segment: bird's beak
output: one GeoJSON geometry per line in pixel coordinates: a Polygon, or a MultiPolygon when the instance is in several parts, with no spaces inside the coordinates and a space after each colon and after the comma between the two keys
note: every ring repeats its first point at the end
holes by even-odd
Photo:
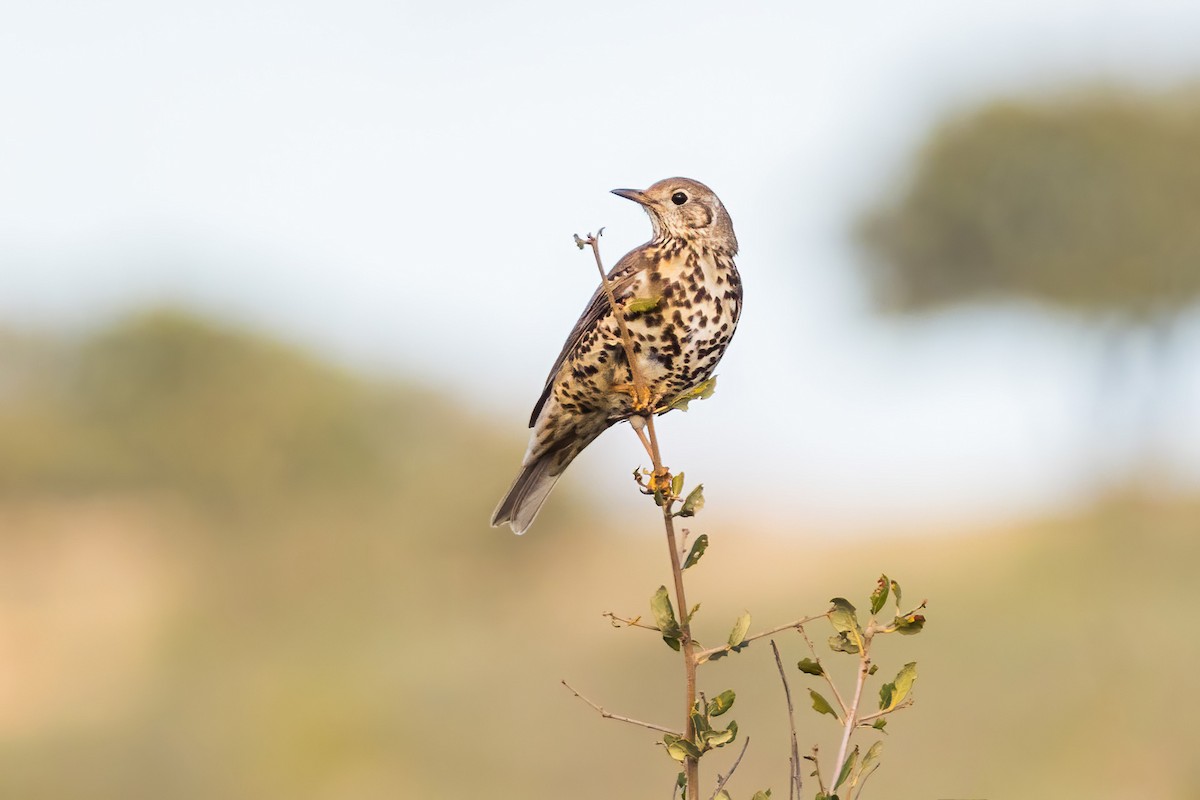
{"type": "Polygon", "coordinates": [[[642,191],[630,189],[615,189],[611,192],[616,195],[636,202],[644,206],[651,206],[651,201],[647,195],[642,191]]]}

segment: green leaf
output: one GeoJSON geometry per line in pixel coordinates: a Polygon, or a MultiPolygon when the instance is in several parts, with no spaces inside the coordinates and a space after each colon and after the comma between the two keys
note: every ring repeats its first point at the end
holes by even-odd
{"type": "Polygon", "coordinates": [[[726,790],[722,789],[715,795],[714,800],[733,800],[729,794],[726,790]]]}
{"type": "Polygon", "coordinates": [[[914,635],[918,633],[922,630],[926,620],[922,614],[911,613],[906,615],[896,617],[893,623],[897,631],[903,635],[914,635]]]}
{"type": "Polygon", "coordinates": [[[657,506],[662,507],[666,501],[666,497],[664,493],[660,490],[655,490],[653,493],[653,497],[655,502],[657,506]]]}
{"type": "Polygon", "coordinates": [[[733,741],[737,737],[738,727],[736,721],[731,721],[727,729],[707,732],[704,736],[705,743],[710,747],[721,747],[733,741]]]}
{"type": "Polygon", "coordinates": [[[635,298],[628,302],[625,309],[630,313],[643,313],[655,310],[659,307],[661,300],[659,297],[647,297],[643,298],[635,298]]]}
{"type": "Polygon", "coordinates": [[[870,607],[872,615],[877,614],[882,608],[888,598],[889,590],[889,581],[885,573],[879,578],[875,589],[870,596],[870,607]]]}
{"type": "Polygon", "coordinates": [[[725,713],[731,708],[735,701],[736,696],[734,691],[730,689],[722,692],[714,698],[708,704],[708,712],[709,716],[719,716],[725,713]]]}
{"type": "Polygon", "coordinates": [[[680,648],[680,641],[681,631],[675,616],[666,586],[660,586],[651,600],[651,609],[657,625],[665,642],[677,652],[680,648]]]}
{"type": "Polygon", "coordinates": [[[668,755],[672,758],[680,762],[685,761],[689,756],[693,758],[698,758],[702,755],[700,749],[691,741],[673,734],[665,734],[663,740],[667,750],[668,755]]]}
{"type": "Polygon", "coordinates": [[[842,785],[849,776],[858,760],[859,750],[857,744],[852,751],[847,757],[841,768],[839,775],[833,787],[835,790],[842,785]]]}
{"type": "Polygon", "coordinates": [[[823,668],[818,662],[808,658],[804,658],[798,662],[798,668],[803,672],[810,675],[819,676],[824,674],[823,668]]]}
{"type": "Polygon", "coordinates": [[[672,495],[679,496],[682,491],[684,483],[684,473],[680,472],[672,477],[672,495]]]}
{"type": "Polygon", "coordinates": [[[709,538],[707,534],[701,534],[694,542],[682,566],[685,570],[695,565],[701,558],[704,554],[709,544],[709,538]]]}
{"type": "Polygon", "coordinates": [[[809,689],[813,709],[822,714],[828,714],[832,716],[836,719],[840,719],[832,707],[824,697],[814,690],[809,689]]]}
{"type": "Polygon", "coordinates": [[[675,409],[686,411],[690,402],[694,400],[706,399],[712,396],[715,390],[717,380],[715,376],[675,396],[658,414],[662,414],[675,409]]]}
{"type": "Polygon", "coordinates": [[[891,593],[894,599],[897,610],[899,610],[901,599],[901,589],[899,584],[895,580],[891,580],[890,585],[891,593]]]}
{"type": "Polygon", "coordinates": [[[861,650],[857,643],[851,638],[851,634],[844,632],[830,636],[828,642],[831,649],[838,652],[842,652],[850,654],[859,654],[861,650]]]}
{"type": "Polygon", "coordinates": [[[877,759],[882,749],[883,745],[883,741],[875,741],[871,746],[863,757],[860,770],[860,774],[866,772],[877,759]]]}
{"type": "Polygon", "coordinates": [[[876,719],[871,726],[876,730],[883,731],[887,724],[887,720],[881,717],[876,719]]]}
{"type": "Polygon", "coordinates": [[[680,511],[676,513],[676,516],[685,517],[691,517],[704,508],[703,484],[699,484],[689,493],[683,502],[680,511]]]}
{"type": "Polygon", "coordinates": [[[585,240],[580,237],[576,234],[573,234],[574,242],[580,250],[584,249],[587,244],[585,240]]]}
{"type": "Polygon", "coordinates": [[[698,611],[702,605],[700,603],[696,603],[689,612],[686,617],[686,621],[690,624],[694,616],[698,611]]]}
{"type": "Polygon", "coordinates": [[[771,789],[761,790],[756,792],[750,800],[768,800],[771,796],[771,789]]]}
{"type": "Polygon", "coordinates": [[[739,648],[744,642],[751,623],[751,617],[748,611],[738,618],[729,636],[728,643],[731,648],[739,648]]]}
{"type": "Polygon", "coordinates": [[[828,614],[829,619],[835,630],[840,633],[853,633],[861,638],[861,631],[857,620],[855,607],[843,598],[836,597],[831,600],[832,606],[828,614]]]}
{"type": "MultiPolygon", "coordinates": [[[[868,670],[868,675],[873,676],[878,670],[878,664],[872,664],[868,670]]],[[[689,618],[690,620],[690,615],[689,618]]]]}
{"type": "Polygon", "coordinates": [[[887,710],[894,708],[905,699],[917,677],[917,667],[916,662],[908,662],[899,672],[893,682],[889,685],[893,687],[887,706],[881,707],[887,710]]]}

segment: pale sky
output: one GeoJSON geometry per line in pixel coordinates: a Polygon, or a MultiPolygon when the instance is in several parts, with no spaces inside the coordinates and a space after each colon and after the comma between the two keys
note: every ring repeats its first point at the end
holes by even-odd
{"type": "MultiPolygon", "coordinates": [[[[442,386],[520,435],[547,369],[595,285],[594,267],[570,237],[604,225],[607,262],[649,237],[643,212],[607,192],[679,174],[706,182],[723,198],[739,235],[746,301],[742,326],[722,366],[717,397],[663,420],[668,461],[701,478],[726,508],[791,496],[790,512],[826,524],[920,523],[1022,514],[1071,503],[1128,448],[1119,428],[1133,417],[1096,407],[1097,349],[1083,327],[1024,308],[1006,308],[898,322],[873,317],[847,233],[856,213],[888,190],[939,115],[997,95],[1097,80],[1158,87],[1200,76],[1200,3],[1101,1],[777,3],[443,3],[259,1],[7,4],[0,20],[0,315],[13,326],[81,326],[151,302],[178,302],[260,327],[344,360],[442,386]],[[1117,430],[1113,443],[1095,441],[1106,425],[1117,430]]],[[[1163,451],[1183,475],[1200,476],[1200,319],[1187,330],[1189,358],[1173,364],[1171,396],[1162,402],[1163,451]]],[[[630,433],[616,430],[594,445],[571,471],[623,496],[640,451],[630,433]]],[[[1114,403],[1134,406],[1147,383],[1132,380],[1114,403]]]]}

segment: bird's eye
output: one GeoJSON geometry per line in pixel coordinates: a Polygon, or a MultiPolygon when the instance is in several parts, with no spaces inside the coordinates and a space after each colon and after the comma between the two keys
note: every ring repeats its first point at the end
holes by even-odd
{"type": "Polygon", "coordinates": [[[672,195],[671,199],[674,204],[678,205],[682,205],[686,203],[689,197],[683,192],[677,192],[672,195]]]}

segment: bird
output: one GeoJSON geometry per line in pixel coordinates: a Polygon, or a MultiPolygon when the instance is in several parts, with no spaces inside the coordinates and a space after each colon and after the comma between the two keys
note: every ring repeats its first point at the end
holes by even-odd
{"type": "Polygon", "coordinates": [[[644,190],[616,189],[611,193],[639,204],[649,215],[653,238],[623,256],[608,273],[607,280],[632,340],[635,361],[650,396],[638,398],[617,320],[603,285],[596,290],[553,364],[529,421],[532,432],[521,471],[491,517],[493,528],[508,524],[516,535],[527,531],[566,467],[599,435],[618,422],[660,410],[659,403],[691,390],[711,378],[735,332],[742,308],[742,282],[734,260],[739,248],[730,217],[716,193],[698,181],[679,177],[660,180],[644,190]]]}

